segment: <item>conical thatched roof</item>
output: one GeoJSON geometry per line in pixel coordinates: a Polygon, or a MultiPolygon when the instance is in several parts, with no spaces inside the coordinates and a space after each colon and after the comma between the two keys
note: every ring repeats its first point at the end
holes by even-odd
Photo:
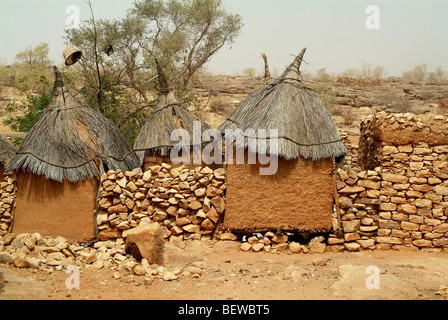
{"type": "Polygon", "coordinates": [[[189,141],[181,146],[190,150],[200,150],[202,143],[195,143],[200,140],[200,135],[209,127],[196,117],[183,105],[178,101],[172,89],[168,83],[161,67],[156,59],[156,64],[158,69],[159,87],[159,93],[154,110],[147,119],[138,136],[134,144],[134,148],[142,164],[146,156],[150,155],[157,156],[169,156],[172,149],[183,141],[189,141]],[[184,129],[188,136],[184,135],[180,138],[176,135],[173,137],[180,140],[171,141],[171,134],[178,129],[184,129]],[[194,122],[200,125],[200,131],[194,132],[193,130],[194,122]],[[194,134],[198,135],[195,140],[194,134]]]}
{"type": "Polygon", "coordinates": [[[12,145],[8,143],[8,142],[1,134],[0,137],[0,163],[5,164],[7,163],[15,156],[16,152],[16,151],[12,145]]]}
{"type": "Polygon", "coordinates": [[[261,55],[263,60],[264,60],[265,69],[264,78],[264,84],[265,84],[272,78],[269,67],[267,56],[265,53],[262,53],[261,55]]]}
{"type": "Polygon", "coordinates": [[[55,66],[55,75],[54,96],[48,108],[26,136],[16,155],[7,166],[7,171],[28,171],[59,182],[66,180],[73,182],[100,177],[98,166],[100,160],[110,169],[120,169],[124,171],[132,170],[138,166],[138,159],[126,139],[113,123],[92,109],[81,104],[71,95],[66,87],[58,70],[55,66]]]}
{"type": "Polygon", "coordinates": [[[272,81],[258,89],[241,102],[229,119],[221,125],[219,129],[224,135],[226,129],[240,129],[244,132],[244,136],[232,134],[227,137],[236,139],[235,147],[246,148],[252,152],[258,152],[260,139],[249,134],[252,138],[248,140],[248,129],[253,129],[257,135],[258,129],[265,129],[267,133],[267,152],[291,160],[301,157],[315,161],[324,158],[335,158],[339,163],[347,152],[334,122],[324,104],[315,91],[308,87],[301,81],[300,72],[300,66],[306,49],[304,49],[278,80],[272,81]],[[274,129],[278,129],[278,150],[270,149],[269,132],[274,129]]]}

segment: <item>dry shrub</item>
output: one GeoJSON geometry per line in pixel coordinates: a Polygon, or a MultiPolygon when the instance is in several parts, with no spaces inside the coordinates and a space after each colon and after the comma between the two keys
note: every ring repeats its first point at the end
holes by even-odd
{"type": "Polygon", "coordinates": [[[411,106],[408,100],[400,100],[396,102],[391,106],[391,111],[395,113],[405,113],[412,112],[411,110],[410,112],[411,106]]]}
{"type": "Polygon", "coordinates": [[[351,126],[354,122],[356,119],[356,118],[353,112],[344,112],[342,116],[343,116],[343,122],[345,126],[351,126]]]}
{"type": "Polygon", "coordinates": [[[209,106],[210,111],[213,113],[223,114],[227,114],[232,111],[231,104],[227,102],[224,102],[222,98],[211,99],[209,106]]]}
{"type": "Polygon", "coordinates": [[[395,113],[412,113],[417,115],[422,114],[423,114],[429,111],[428,107],[423,106],[419,106],[411,104],[411,102],[407,100],[400,100],[391,105],[391,111],[395,113]]]}
{"type": "Polygon", "coordinates": [[[331,110],[331,115],[334,116],[341,117],[343,122],[343,125],[346,126],[350,126],[356,121],[356,117],[354,113],[350,109],[352,108],[348,108],[344,107],[345,108],[337,107],[333,107],[331,110]]]}
{"type": "Polygon", "coordinates": [[[440,99],[438,100],[438,104],[439,108],[444,110],[448,110],[448,98],[443,98],[445,99],[440,99]]]}
{"type": "Polygon", "coordinates": [[[448,114],[448,98],[442,98],[444,99],[439,99],[437,102],[438,106],[437,107],[437,113],[440,114],[448,114]]]}
{"type": "Polygon", "coordinates": [[[344,115],[345,111],[338,107],[332,107],[330,111],[333,116],[340,116],[342,117],[344,115]]]}

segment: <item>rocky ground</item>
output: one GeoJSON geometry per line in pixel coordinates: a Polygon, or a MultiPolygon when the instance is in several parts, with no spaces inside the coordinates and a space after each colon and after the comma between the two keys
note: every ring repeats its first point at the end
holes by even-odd
{"type": "Polygon", "coordinates": [[[446,299],[448,295],[448,255],[425,252],[399,252],[383,251],[351,253],[336,253],[292,255],[285,253],[242,252],[238,242],[224,241],[212,245],[199,241],[192,241],[183,249],[168,244],[165,249],[163,267],[155,266],[153,274],[141,276],[129,273],[125,270],[98,269],[93,265],[79,267],[79,289],[73,288],[74,282],[71,277],[74,273],[66,267],[41,270],[30,268],[18,268],[11,264],[0,264],[0,299],[79,300],[85,299],[92,300],[285,300],[317,299],[322,300],[407,299],[446,299]],[[164,278],[163,273],[172,274],[164,278]],[[371,289],[367,288],[375,285],[379,287],[371,289]],[[367,268],[375,265],[374,269],[367,268]]]}

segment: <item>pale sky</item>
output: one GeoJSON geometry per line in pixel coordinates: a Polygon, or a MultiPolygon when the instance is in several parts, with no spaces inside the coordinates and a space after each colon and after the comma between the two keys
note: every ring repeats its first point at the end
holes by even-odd
{"type": "MultiPolygon", "coordinates": [[[[307,48],[305,59],[308,64],[303,65],[302,70],[313,72],[325,67],[328,72],[341,72],[350,67],[361,68],[364,62],[385,67],[389,75],[398,75],[422,63],[427,63],[430,71],[440,66],[448,71],[448,1],[443,0],[245,0],[222,0],[225,7],[234,13],[240,14],[243,18],[244,27],[241,34],[232,46],[224,48],[214,56],[207,66],[212,73],[235,74],[246,68],[252,67],[261,72],[264,65],[259,53],[266,52],[272,70],[276,69],[280,74],[284,69],[303,48],[307,48]],[[379,30],[368,30],[365,22],[371,15],[365,12],[369,5],[375,5],[379,10],[379,30]]],[[[2,63],[12,63],[17,52],[42,42],[48,42],[50,46],[50,58],[58,63],[62,61],[62,52],[65,45],[63,39],[65,22],[72,12],[65,12],[69,6],[73,5],[79,8],[81,19],[88,19],[90,11],[84,0],[0,0],[0,58],[2,63]]],[[[126,10],[132,7],[133,0],[91,0],[96,18],[120,18],[126,14],[126,10]]]]}

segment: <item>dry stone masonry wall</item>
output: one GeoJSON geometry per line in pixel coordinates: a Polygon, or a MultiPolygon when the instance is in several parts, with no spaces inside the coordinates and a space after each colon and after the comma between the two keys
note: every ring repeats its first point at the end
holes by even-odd
{"type": "Polygon", "coordinates": [[[359,138],[360,140],[359,134],[356,133],[348,130],[340,129],[339,131],[341,138],[341,139],[345,146],[347,150],[347,154],[344,160],[344,168],[358,167],[358,161],[359,155],[358,157],[359,138]]]}
{"type": "Polygon", "coordinates": [[[5,174],[4,179],[0,184],[0,191],[1,195],[0,206],[0,236],[5,235],[9,230],[13,220],[13,212],[15,204],[15,193],[16,189],[14,176],[12,175],[5,174]]]}
{"type": "Polygon", "coordinates": [[[191,239],[198,240],[203,237],[211,238],[225,210],[225,169],[219,168],[214,170],[206,166],[199,166],[194,169],[163,163],[159,165],[154,165],[144,172],[139,168],[131,172],[109,171],[102,176],[100,194],[98,206],[100,211],[97,216],[97,222],[100,240],[106,240],[126,237],[128,230],[136,227],[143,222],[157,222],[163,226],[165,239],[173,242],[191,239]]]}
{"type": "MultiPolygon", "coordinates": [[[[379,176],[367,184],[361,180],[356,181],[356,188],[364,187],[371,197],[376,196],[377,215],[371,217],[377,220],[377,233],[374,239],[376,249],[420,250],[425,249],[436,251],[448,251],[448,116],[432,115],[394,114],[379,113],[364,120],[361,126],[361,139],[359,147],[361,167],[368,170],[374,165],[380,165],[372,170],[362,171],[371,180],[371,173],[376,172],[379,176]]],[[[352,206],[345,196],[339,198],[339,203],[343,210],[354,211],[365,192],[351,187],[351,191],[361,191],[351,195],[352,206]]],[[[346,187],[338,190],[339,196],[347,192],[346,187]]],[[[346,174],[340,175],[341,180],[347,183],[346,174]]],[[[351,217],[350,221],[355,221],[359,218],[351,217]]],[[[358,233],[363,236],[361,228],[358,233]]]]}
{"type": "Polygon", "coordinates": [[[376,239],[379,221],[378,212],[378,208],[381,202],[380,197],[381,180],[380,167],[374,170],[362,171],[358,168],[349,168],[346,170],[338,170],[336,188],[337,188],[336,211],[334,217],[334,229],[336,232],[329,237],[328,242],[329,247],[328,251],[341,251],[346,250],[351,251],[368,250],[375,249],[376,239]]]}

